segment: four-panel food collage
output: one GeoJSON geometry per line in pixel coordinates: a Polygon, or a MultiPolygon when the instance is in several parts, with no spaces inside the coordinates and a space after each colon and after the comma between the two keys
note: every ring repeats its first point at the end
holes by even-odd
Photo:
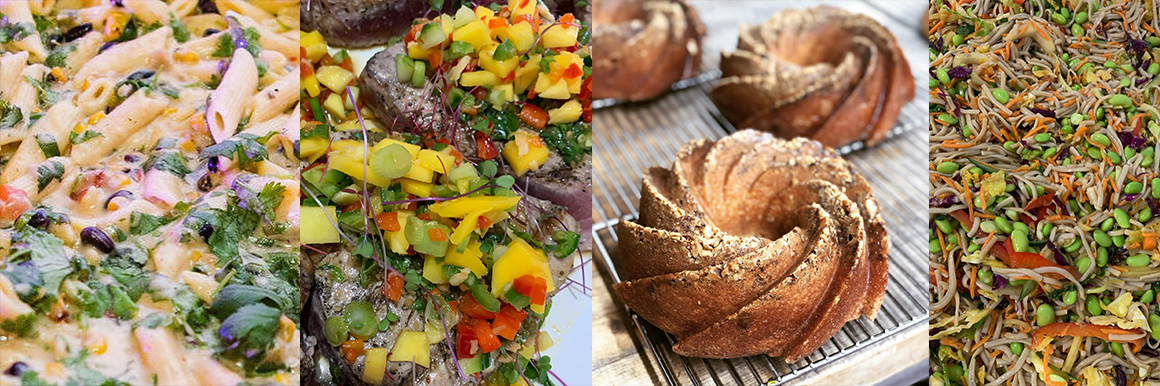
{"type": "Polygon", "coordinates": [[[1160,17],[1160,2],[1151,0],[291,0],[0,0],[0,386],[242,385],[563,386],[591,385],[1160,386],[1160,17]]]}

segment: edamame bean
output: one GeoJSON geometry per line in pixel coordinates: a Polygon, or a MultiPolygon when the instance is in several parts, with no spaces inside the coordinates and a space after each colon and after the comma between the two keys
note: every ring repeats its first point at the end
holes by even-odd
{"type": "Polygon", "coordinates": [[[929,244],[929,249],[930,253],[938,253],[942,252],[942,249],[940,244],[938,240],[932,240],[929,244]]]}
{"type": "Polygon", "coordinates": [[[1122,228],[1128,228],[1130,225],[1128,214],[1124,210],[1120,208],[1114,208],[1113,215],[1117,224],[1122,228]]]}
{"type": "Polygon", "coordinates": [[[1034,136],[1035,141],[1040,143],[1049,141],[1051,139],[1051,135],[1048,133],[1039,133],[1034,136]]]}
{"type": "Polygon", "coordinates": [[[1109,68],[1115,68],[1119,65],[1114,61],[1112,60],[1108,60],[1103,63],[1104,67],[1109,68]]]}
{"type": "Polygon", "coordinates": [[[1101,247],[1097,249],[1097,266],[1101,267],[1105,267],[1109,256],[1108,251],[1106,248],[1101,247]]]}
{"type": "Polygon", "coordinates": [[[1124,190],[1125,194],[1137,194],[1143,191],[1143,187],[1142,183],[1136,181],[1132,181],[1125,185],[1124,190]]]}
{"type": "Polygon", "coordinates": [[[1112,353],[1117,356],[1122,357],[1124,356],[1124,353],[1123,348],[1121,343],[1117,342],[1109,342],[1109,347],[1112,353]]]}
{"type": "Polygon", "coordinates": [[[958,245],[958,235],[953,233],[948,235],[947,234],[946,241],[948,246],[958,245]]]}
{"type": "Polygon", "coordinates": [[[1152,62],[1147,69],[1148,73],[1153,75],[1160,74],[1160,63],[1152,62]]]}
{"type": "Polygon", "coordinates": [[[1049,324],[1054,323],[1055,317],[1055,311],[1053,307],[1048,304],[1044,303],[1039,305],[1036,311],[1036,324],[1041,327],[1049,324]]]}
{"type": "Polygon", "coordinates": [[[1151,183],[1152,187],[1152,194],[1153,198],[1155,198],[1160,199],[1160,178],[1154,178],[1151,183]]]}
{"type": "Polygon", "coordinates": [[[1149,289],[1142,294],[1140,298],[1140,302],[1145,304],[1146,305],[1152,302],[1155,298],[1155,294],[1153,290],[1149,289]]]}
{"type": "Polygon", "coordinates": [[[977,275],[980,282],[988,286],[992,284],[993,280],[993,274],[992,270],[988,267],[983,267],[985,268],[979,270],[977,275]]]}
{"type": "Polygon", "coordinates": [[[1010,99],[1009,93],[1005,89],[992,89],[992,94],[995,99],[1002,104],[1006,104],[1010,99]]]}
{"type": "Polygon", "coordinates": [[[1064,251],[1068,253],[1070,253],[1074,252],[1079,249],[1082,245],[1082,244],[1079,240],[1079,238],[1073,238],[1071,242],[1064,247],[1064,251]]]}
{"type": "Polygon", "coordinates": [[[938,69],[936,72],[936,76],[942,84],[947,85],[951,84],[951,79],[947,70],[945,69],[938,69]]]}
{"type": "Polygon", "coordinates": [[[1012,241],[1012,246],[1015,252],[1027,252],[1028,246],[1027,233],[1020,229],[1016,229],[1012,231],[1010,236],[1012,241]]]}
{"type": "Polygon", "coordinates": [[[1061,7],[1060,12],[1065,18],[1069,18],[1071,17],[1071,13],[1069,9],[1065,7],[1061,7]]]}
{"type": "Polygon", "coordinates": [[[1086,12],[1077,12],[1075,15],[1075,22],[1078,24],[1076,25],[1084,23],[1088,20],[1088,13],[1086,12]]]}
{"type": "Polygon", "coordinates": [[[1122,157],[1126,160],[1129,160],[1133,158],[1136,154],[1135,150],[1129,147],[1125,147],[1124,150],[1124,157],[1122,157]]]}
{"type": "Polygon", "coordinates": [[[1003,148],[1008,151],[1014,153],[1016,152],[1015,146],[1015,142],[1011,141],[1007,141],[1003,143],[1003,148]]]}
{"type": "Polygon", "coordinates": [[[948,220],[944,218],[945,219],[935,219],[935,223],[939,230],[945,234],[950,234],[953,230],[952,224],[948,220]]]}
{"type": "Polygon", "coordinates": [[[1155,340],[1160,340],[1160,315],[1154,314],[1150,314],[1148,318],[1149,324],[1151,328],[1151,337],[1155,340]]]}
{"type": "Polygon", "coordinates": [[[1076,302],[1077,298],[1077,293],[1074,289],[1064,293],[1063,297],[1062,299],[1065,304],[1070,305],[1074,304],[1076,302]]]}
{"type": "Polygon", "coordinates": [[[1087,149],[1087,153],[1090,158],[1097,159],[1102,159],[1102,155],[1103,155],[1099,148],[1092,147],[1092,148],[1087,149]]]}
{"type": "Polygon", "coordinates": [[[1102,230],[1095,230],[1093,233],[1093,237],[1098,244],[1104,247],[1110,247],[1113,245],[1110,237],[1102,230]]]}
{"type": "Polygon", "coordinates": [[[981,249],[981,245],[973,242],[970,242],[967,247],[967,251],[968,253],[972,253],[981,249]]]}
{"type": "Polygon", "coordinates": [[[1138,212],[1137,217],[1138,220],[1143,223],[1146,222],[1152,218],[1152,210],[1148,207],[1144,207],[1138,212]]]}
{"type": "Polygon", "coordinates": [[[1054,147],[1050,147],[1044,151],[1043,156],[1044,159],[1049,159],[1053,157],[1057,154],[1058,148],[1054,147]]]}
{"type": "Polygon", "coordinates": [[[1150,256],[1146,254],[1136,254],[1126,258],[1126,264],[1131,267],[1144,267],[1148,265],[1150,261],[1150,256]]]}
{"type": "Polygon", "coordinates": [[[1122,160],[1119,154],[1113,151],[1107,153],[1107,156],[1110,162],[1114,165],[1119,165],[1122,161],[1122,160]]]}
{"type": "Polygon", "coordinates": [[[986,220],[980,224],[980,230],[981,230],[986,233],[993,233],[997,230],[996,225],[994,221],[990,220],[986,220]]]}
{"type": "Polygon", "coordinates": [[[953,45],[958,46],[962,45],[965,41],[965,39],[962,35],[956,34],[954,34],[951,40],[953,45]]]}
{"type": "Polygon", "coordinates": [[[1122,78],[1119,83],[1121,84],[1119,85],[1123,88],[1129,87],[1131,84],[1131,80],[1127,78],[1122,78]]]}
{"type": "Polygon", "coordinates": [[[1023,344],[1020,342],[1012,342],[1008,345],[1014,355],[1017,356],[1021,356],[1022,353],[1024,348],[1023,344]]]}
{"type": "Polygon", "coordinates": [[[1093,144],[1097,144],[1101,145],[1105,147],[1112,145],[1111,144],[1110,138],[1105,135],[1101,133],[1096,133],[1091,135],[1091,141],[1093,144]]]}
{"type": "Polygon", "coordinates": [[[950,161],[945,161],[941,163],[936,167],[937,171],[944,174],[952,174],[959,169],[958,165],[954,162],[950,161]]]}
{"type": "Polygon", "coordinates": [[[1052,20],[1056,23],[1062,25],[1067,23],[1067,18],[1062,15],[1063,14],[1057,13],[1053,13],[1051,16],[1052,20]]]}
{"type": "Polygon", "coordinates": [[[1054,225],[1050,222],[1045,221],[1040,223],[1039,232],[1042,238],[1046,238],[1050,235],[1054,225]]]}
{"type": "Polygon", "coordinates": [[[952,115],[948,113],[943,113],[938,116],[939,120],[949,125],[952,125],[958,123],[958,119],[952,115]]]}
{"type": "Polygon", "coordinates": [[[998,229],[1004,234],[1008,234],[1012,232],[1013,228],[1009,221],[1003,217],[995,216],[995,224],[998,229]]]}
{"type": "Polygon", "coordinates": [[[1107,100],[1109,104],[1118,107],[1125,108],[1132,105],[1132,100],[1128,96],[1121,94],[1114,94],[1107,100]]]}
{"type": "Polygon", "coordinates": [[[1093,316],[1098,316],[1102,314],[1102,308],[1100,307],[1100,303],[1097,297],[1093,296],[1090,296],[1086,298],[1085,304],[1088,312],[1093,316]]]}
{"type": "Polygon", "coordinates": [[[1083,36],[1084,32],[1084,30],[1082,26],[1078,23],[1072,25],[1071,30],[1072,35],[1077,38],[1083,36]]]}
{"type": "Polygon", "coordinates": [[[930,88],[934,88],[938,87],[941,83],[936,79],[930,79],[928,82],[929,89],[930,88]]]}
{"type": "Polygon", "coordinates": [[[1145,39],[1151,46],[1155,47],[1160,46],[1160,37],[1150,36],[1145,39]]]}
{"type": "Polygon", "coordinates": [[[1126,239],[1126,235],[1115,235],[1117,236],[1112,236],[1113,245],[1117,247],[1123,247],[1126,239]]]}
{"type": "Polygon", "coordinates": [[[1013,229],[1016,230],[1022,231],[1025,235],[1029,235],[1031,234],[1030,230],[1027,225],[1021,222],[1013,222],[1012,225],[1013,229]]]}
{"type": "Polygon", "coordinates": [[[1101,224],[1100,229],[1105,232],[1110,231],[1112,230],[1115,224],[1114,219],[1112,218],[1106,218],[1101,224]]]}
{"type": "Polygon", "coordinates": [[[1078,113],[1073,113],[1070,117],[1070,121],[1072,125],[1077,125],[1081,123],[1084,119],[1085,118],[1082,114],[1078,113]]]}
{"type": "Polygon", "coordinates": [[[1076,261],[1076,266],[1078,271],[1081,275],[1085,272],[1090,268],[1091,262],[1090,258],[1086,257],[1082,257],[1076,261]]]}

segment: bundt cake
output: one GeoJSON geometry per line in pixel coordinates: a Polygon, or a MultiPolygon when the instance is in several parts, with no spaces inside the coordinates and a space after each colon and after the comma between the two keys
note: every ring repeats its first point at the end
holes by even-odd
{"type": "Polygon", "coordinates": [[[651,99],[668,90],[674,82],[695,75],[699,70],[702,49],[701,41],[705,34],[705,29],[694,9],[682,0],[611,0],[600,2],[594,11],[592,40],[593,44],[593,96],[597,99],[609,98],[631,101],[641,101],[651,99]]]}
{"type": "Polygon", "coordinates": [[[885,294],[889,242],[876,200],[864,179],[847,162],[816,141],[802,138],[786,140],[752,130],[743,130],[715,142],[695,141],[681,149],[671,169],[650,168],[642,181],[639,219],[617,224],[620,282],[613,287],[618,297],[641,317],[678,338],[673,350],[683,356],[729,358],[766,354],[794,362],[815,350],[847,322],[863,315],[873,320],[885,294]]]}
{"type": "Polygon", "coordinates": [[[881,141],[893,126],[902,107],[914,97],[914,81],[908,64],[893,35],[873,19],[830,6],[821,6],[809,9],[781,11],[761,25],[742,24],[737,51],[723,53],[721,61],[722,78],[709,95],[725,117],[737,127],[767,131],[784,138],[809,137],[831,147],[838,147],[860,140],[871,146],[881,141]]]}

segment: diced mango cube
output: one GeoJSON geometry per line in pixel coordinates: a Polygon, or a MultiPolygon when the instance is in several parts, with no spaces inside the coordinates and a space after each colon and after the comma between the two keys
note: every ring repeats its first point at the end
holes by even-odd
{"type": "Polygon", "coordinates": [[[300,45],[305,50],[307,59],[311,62],[316,62],[322,58],[327,52],[327,44],[319,31],[313,31],[308,33],[300,32],[300,45]]]}
{"type": "Polygon", "coordinates": [[[413,362],[426,368],[430,368],[430,345],[428,341],[426,333],[421,331],[403,331],[396,340],[394,346],[390,351],[388,360],[398,362],[413,362]]]}
{"type": "Polygon", "coordinates": [[[472,71],[463,73],[460,77],[460,85],[466,87],[482,86],[487,87],[491,87],[500,83],[500,78],[490,71],[472,71]]]}
{"type": "Polygon", "coordinates": [[[339,96],[341,94],[335,93],[331,93],[326,99],[323,103],[322,106],[326,111],[335,116],[340,117],[344,117],[346,114],[342,101],[343,98],[339,96]]]}
{"type": "Polygon", "coordinates": [[[473,240],[467,244],[463,253],[459,253],[456,248],[451,248],[446,256],[444,260],[444,264],[467,268],[473,272],[477,277],[483,277],[488,271],[482,260],[482,252],[479,250],[481,245],[479,241],[473,240]]]}
{"type": "Polygon", "coordinates": [[[453,34],[453,41],[460,41],[469,43],[477,51],[494,41],[491,37],[489,28],[480,20],[473,20],[473,21],[455,30],[453,34]]]}
{"type": "Polygon", "coordinates": [[[382,383],[386,371],[387,363],[387,358],[389,351],[387,348],[371,348],[365,350],[365,360],[364,369],[361,377],[364,382],[373,385],[378,385],[382,383]]]}
{"type": "Polygon", "coordinates": [[[577,99],[572,99],[562,105],[558,108],[548,110],[549,118],[548,124],[565,123],[576,122],[580,117],[583,110],[582,106],[577,99]]]}
{"type": "Polygon", "coordinates": [[[480,55],[480,67],[495,74],[499,78],[506,78],[511,72],[515,70],[519,63],[519,58],[514,56],[501,61],[497,61],[493,59],[493,54],[495,50],[495,46],[482,51],[480,55]]]}
{"type": "Polygon", "coordinates": [[[436,257],[429,255],[423,255],[425,256],[423,265],[422,276],[433,283],[438,284],[447,283],[447,280],[443,277],[442,270],[443,264],[437,262],[436,257]]]}
{"type": "Polygon", "coordinates": [[[547,291],[551,292],[555,290],[546,255],[542,251],[531,246],[523,240],[516,238],[508,245],[508,249],[494,264],[491,273],[492,277],[491,290],[494,296],[499,297],[507,290],[515,279],[528,274],[546,279],[547,291]]]}
{"type": "Polygon", "coordinates": [[[498,36],[499,40],[507,39],[512,41],[517,51],[522,52],[527,51],[535,42],[536,34],[532,25],[525,20],[520,20],[514,24],[504,29],[498,36]]]}
{"type": "Polygon", "coordinates": [[[354,74],[340,66],[331,66],[323,66],[318,69],[315,75],[319,82],[335,93],[345,94],[345,87],[349,85],[355,78],[354,74]]]}
{"type": "Polygon", "coordinates": [[[501,153],[516,174],[521,176],[529,171],[536,171],[547,159],[550,153],[537,134],[526,130],[522,129],[515,132],[515,140],[505,144],[501,153]]]}
{"type": "Polygon", "coordinates": [[[300,238],[302,243],[307,244],[320,244],[335,243],[340,241],[341,237],[337,227],[336,228],[337,220],[336,208],[333,206],[317,207],[309,206],[302,206],[300,209],[300,238]]]}
{"type": "MultiPolygon", "coordinates": [[[[407,255],[410,244],[406,239],[403,226],[397,231],[387,231],[386,236],[389,246],[392,252],[402,255],[407,255]]],[[[397,213],[399,224],[401,225],[405,225],[409,218],[413,216],[413,212],[409,211],[398,211],[397,213]]]]}
{"type": "Polygon", "coordinates": [[[563,24],[559,24],[546,29],[541,36],[541,44],[546,48],[556,48],[571,47],[576,45],[578,36],[579,28],[572,26],[563,24]]]}
{"type": "Polygon", "coordinates": [[[444,153],[428,149],[423,149],[418,152],[418,156],[414,160],[418,165],[439,173],[446,174],[455,168],[455,160],[454,156],[444,153]]]}

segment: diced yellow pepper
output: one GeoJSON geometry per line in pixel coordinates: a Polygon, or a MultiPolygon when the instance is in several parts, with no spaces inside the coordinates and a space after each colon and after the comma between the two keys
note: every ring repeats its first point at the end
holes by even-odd
{"type": "Polygon", "coordinates": [[[421,45],[416,42],[411,42],[407,44],[408,56],[413,59],[424,60],[428,60],[430,54],[435,52],[440,48],[437,46],[427,50],[422,49],[421,45]]]}
{"type": "Polygon", "coordinates": [[[369,183],[381,187],[389,187],[392,181],[381,177],[366,168],[363,150],[361,147],[352,147],[345,150],[337,151],[330,151],[328,158],[328,166],[346,174],[357,180],[364,180],[369,183]]]}
{"type": "Polygon", "coordinates": [[[304,48],[307,59],[311,62],[318,62],[327,52],[327,44],[320,32],[316,31],[306,33],[300,31],[300,46],[304,48]]]}
{"type": "Polygon", "coordinates": [[[311,138],[305,138],[300,141],[300,154],[302,158],[312,163],[326,153],[327,148],[330,143],[327,138],[313,137],[311,138]]]}
{"type": "Polygon", "coordinates": [[[391,350],[388,360],[396,362],[413,362],[426,368],[430,368],[430,345],[428,341],[426,333],[421,331],[403,331],[396,340],[394,346],[391,350]]]}
{"type": "Polygon", "coordinates": [[[491,47],[483,50],[480,54],[480,67],[491,72],[501,79],[506,77],[519,65],[519,58],[514,56],[501,61],[497,61],[493,59],[493,56],[496,46],[491,47]]]}
{"type": "Polygon", "coordinates": [[[472,71],[463,73],[460,77],[460,85],[466,87],[482,86],[487,87],[494,86],[500,82],[500,78],[490,71],[472,71]]]}
{"type": "Polygon", "coordinates": [[[432,182],[434,178],[434,172],[430,169],[423,167],[413,160],[412,168],[402,177],[419,182],[428,183],[432,182]]]}
{"type": "Polygon", "coordinates": [[[382,383],[386,371],[387,363],[387,357],[390,351],[386,348],[370,348],[365,350],[365,358],[364,369],[362,375],[362,380],[367,383],[373,385],[378,385],[382,383]]]}
{"type": "Polygon", "coordinates": [[[385,138],[374,145],[371,150],[371,154],[383,148],[392,144],[396,144],[402,146],[407,149],[410,154],[411,152],[412,160],[416,159],[421,148],[419,146],[404,142],[389,138],[385,138]]]}
{"type": "Polygon", "coordinates": [[[425,255],[422,276],[433,283],[438,284],[447,283],[447,280],[443,277],[442,270],[444,264],[438,263],[435,257],[430,255],[425,255]]]}
{"type": "Polygon", "coordinates": [[[415,161],[418,165],[439,173],[446,174],[455,167],[455,158],[448,154],[428,149],[421,149],[415,159],[415,161]]]}
{"type": "Polygon", "coordinates": [[[345,94],[345,87],[349,85],[355,78],[353,73],[341,67],[332,65],[330,66],[323,66],[316,70],[315,75],[319,82],[335,93],[345,94]]]}
{"type": "Polygon", "coordinates": [[[444,260],[444,264],[467,268],[473,272],[477,277],[484,277],[488,272],[487,268],[482,261],[482,252],[479,250],[481,245],[479,241],[473,240],[467,244],[463,253],[459,253],[456,248],[450,248],[444,260]]]}
{"type": "Polygon", "coordinates": [[[540,250],[533,247],[523,240],[516,237],[508,246],[508,250],[493,264],[491,273],[492,277],[491,290],[493,294],[498,297],[508,290],[515,279],[527,275],[532,275],[546,279],[547,292],[551,292],[555,290],[546,255],[540,250]]]}
{"type": "Polygon", "coordinates": [[[337,220],[336,208],[333,206],[317,207],[309,206],[302,206],[300,209],[300,238],[302,243],[307,244],[320,244],[335,243],[340,241],[341,237],[337,227],[336,228],[337,220]]]}
{"type": "Polygon", "coordinates": [[[304,79],[300,79],[301,89],[306,91],[310,97],[315,97],[319,95],[321,91],[321,88],[317,79],[315,75],[310,75],[304,79]]]}
{"type": "Polygon", "coordinates": [[[544,164],[549,156],[549,152],[536,133],[522,129],[515,132],[515,140],[505,144],[504,148],[501,153],[516,174],[521,176],[529,171],[534,171],[544,164]]]}
{"type": "Polygon", "coordinates": [[[568,89],[567,81],[564,79],[560,79],[555,82],[551,82],[549,74],[541,73],[537,80],[535,88],[538,97],[549,99],[558,99],[562,100],[571,98],[571,94],[568,89]]]}
{"type": "Polygon", "coordinates": [[[462,197],[433,204],[428,207],[430,211],[444,218],[462,218],[469,213],[480,211],[486,212],[507,210],[512,208],[519,203],[520,197],[479,196],[475,197],[462,197]]]}
{"type": "Polygon", "coordinates": [[[516,70],[516,74],[514,82],[514,90],[516,93],[523,94],[537,79],[541,69],[539,64],[542,56],[538,54],[534,54],[529,56],[528,60],[516,70]]]}
{"type": "Polygon", "coordinates": [[[489,28],[480,20],[475,20],[457,29],[453,34],[453,41],[459,41],[466,42],[472,45],[475,51],[477,51],[494,41],[491,37],[489,28]]]}
{"type": "Polygon", "coordinates": [[[572,99],[555,109],[548,110],[549,118],[548,124],[565,123],[576,122],[580,117],[583,110],[581,105],[577,99],[572,99]]]}
{"type": "Polygon", "coordinates": [[[404,192],[411,194],[418,197],[431,197],[431,190],[434,186],[432,183],[415,181],[408,178],[403,178],[398,180],[404,192]]]}

